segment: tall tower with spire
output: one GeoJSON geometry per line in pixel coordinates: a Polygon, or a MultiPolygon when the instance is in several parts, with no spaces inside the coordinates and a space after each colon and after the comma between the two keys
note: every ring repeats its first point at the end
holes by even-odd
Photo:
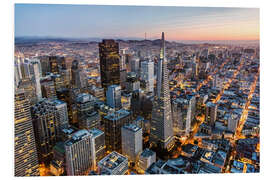
{"type": "Polygon", "coordinates": [[[162,38],[160,54],[160,58],[158,63],[157,82],[157,86],[156,93],[153,104],[152,114],[151,127],[150,142],[164,149],[170,150],[174,145],[173,131],[172,122],[171,106],[169,86],[168,76],[167,61],[165,55],[165,43],[164,32],[162,32],[162,38]]]}

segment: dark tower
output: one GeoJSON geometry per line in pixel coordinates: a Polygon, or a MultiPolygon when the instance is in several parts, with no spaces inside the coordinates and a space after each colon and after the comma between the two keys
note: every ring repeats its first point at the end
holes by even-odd
{"type": "Polygon", "coordinates": [[[113,40],[103,40],[99,45],[100,68],[101,82],[103,88],[105,93],[107,90],[108,86],[115,84],[116,85],[120,85],[120,61],[119,48],[119,44],[113,40]]]}

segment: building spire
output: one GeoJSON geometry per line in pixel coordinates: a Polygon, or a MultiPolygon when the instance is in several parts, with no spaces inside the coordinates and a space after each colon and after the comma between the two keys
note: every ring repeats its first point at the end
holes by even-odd
{"type": "Polygon", "coordinates": [[[164,32],[162,32],[161,43],[160,57],[160,59],[164,60],[165,58],[165,37],[164,32]]]}
{"type": "Polygon", "coordinates": [[[165,41],[164,32],[162,32],[161,42],[160,57],[160,58],[158,62],[157,83],[157,92],[153,103],[152,114],[151,128],[150,141],[158,145],[158,144],[162,146],[162,148],[169,150],[173,147],[174,143],[172,126],[171,109],[170,95],[169,86],[168,73],[167,66],[167,62],[165,58],[165,41]]]}

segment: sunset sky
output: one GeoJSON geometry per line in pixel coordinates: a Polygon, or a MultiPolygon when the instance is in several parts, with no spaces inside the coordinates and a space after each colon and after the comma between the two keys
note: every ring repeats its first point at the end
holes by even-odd
{"type": "Polygon", "coordinates": [[[146,31],[148,39],[155,39],[160,38],[160,34],[163,30],[166,34],[166,40],[184,41],[189,40],[259,40],[259,8],[229,8],[183,7],[133,6],[105,6],[83,5],[51,5],[29,4],[15,4],[15,37],[24,36],[46,36],[61,37],[82,38],[86,37],[103,38],[144,38],[146,31]]]}

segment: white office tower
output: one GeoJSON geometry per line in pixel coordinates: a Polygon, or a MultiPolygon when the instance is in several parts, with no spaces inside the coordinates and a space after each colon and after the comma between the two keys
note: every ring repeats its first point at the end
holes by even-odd
{"type": "Polygon", "coordinates": [[[28,60],[26,58],[21,64],[21,69],[22,77],[23,79],[30,78],[30,65],[28,60]]]}
{"type": "Polygon", "coordinates": [[[191,129],[191,124],[193,119],[195,115],[196,107],[196,100],[195,96],[192,96],[189,100],[189,104],[187,113],[186,124],[186,134],[188,135],[190,133],[191,129]]]}
{"type": "Polygon", "coordinates": [[[14,76],[15,90],[17,88],[21,79],[20,75],[19,71],[20,72],[18,64],[15,64],[14,69],[14,76]]]}
{"type": "Polygon", "coordinates": [[[91,169],[91,137],[92,135],[86,130],[79,130],[73,134],[71,139],[65,142],[66,162],[66,167],[67,175],[71,176],[80,175],[86,175],[91,169]]]}
{"type": "Polygon", "coordinates": [[[21,59],[20,58],[16,58],[15,56],[15,67],[17,70],[18,76],[21,81],[22,78],[21,65],[21,59]]]}
{"type": "Polygon", "coordinates": [[[67,107],[67,103],[63,101],[56,99],[52,99],[48,100],[48,102],[49,103],[53,106],[56,111],[56,117],[57,115],[56,120],[58,125],[59,133],[61,129],[67,128],[69,127],[68,114],[67,107]]]}
{"type": "Polygon", "coordinates": [[[237,128],[240,117],[238,114],[234,113],[233,113],[229,119],[228,122],[228,130],[231,132],[235,133],[235,132],[237,128]]]}
{"type": "Polygon", "coordinates": [[[98,129],[94,128],[90,130],[89,131],[92,136],[91,137],[91,154],[92,166],[92,170],[97,170],[97,162],[99,162],[105,155],[105,136],[104,132],[98,129]]]}
{"type": "Polygon", "coordinates": [[[127,173],[128,169],[128,158],[114,151],[108,155],[102,159],[102,160],[98,162],[98,166],[100,174],[103,175],[123,175],[127,173]]]}
{"type": "Polygon", "coordinates": [[[142,80],[147,83],[146,91],[151,92],[155,91],[154,90],[154,62],[152,61],[143,61],[141,64],[141,80],[142,80]]]}
{"type": "Polygon", "coordinates": [[[42,97],[41,87],[40,80],[41,73],[40,68],[40,63],[38,59],[35,59],[30,61],[30,73],[32,77],[32,79],[35,85],[36,95],[39,101],[42,97]]]}
{"type": "Polygon", "coordinates": [[[130,161],[135,162],[138,155],[142,150],[142,128],[139,127],[133,124],[130,124],[126,125],[121,128],[122,144],[122,153],[125,157],[126,155],[130,161]]]}
{"type": "Polygon", "coordinates": [[[122,70],[126,69],[126,49],[120,49],[120,70],[122,70]]]}
{"type": "Polygon", "coordinates": [[[140,154],[139,158],[138,165],[139,170],[146,171],[146,169],[150,167],[152,164],[156,162],[156,153],[153,151],[147,148],[140,154]]]}
{"type": "Polygon", "coordinates": [[[117,110],[121,109],[121,86],[117,85],[111,85],[110,87],[109,85],[106,95],[107,101],[107,105],[117,110]]]}
{"type": "Polygon", "coordinates": [[[134,57],[131,61],[131,72],[135,72],[137,75],[139,72],[139,67],[140,59],[138,57],[134,57]]]}
{"type": "Polygon", "coordinates": [[[162,45],[160,53],[160,58],[158,63],[157,84],[157,92],[154,99],[152,112],[151,129],[150,138],[150,142],[155,144],[160,147],[164,149],[170,150],[174,145],[172,121],[171,104],[168,77],[167,62],[165,55],[165,48],[164,31],[162,34],[162,45]]]}

